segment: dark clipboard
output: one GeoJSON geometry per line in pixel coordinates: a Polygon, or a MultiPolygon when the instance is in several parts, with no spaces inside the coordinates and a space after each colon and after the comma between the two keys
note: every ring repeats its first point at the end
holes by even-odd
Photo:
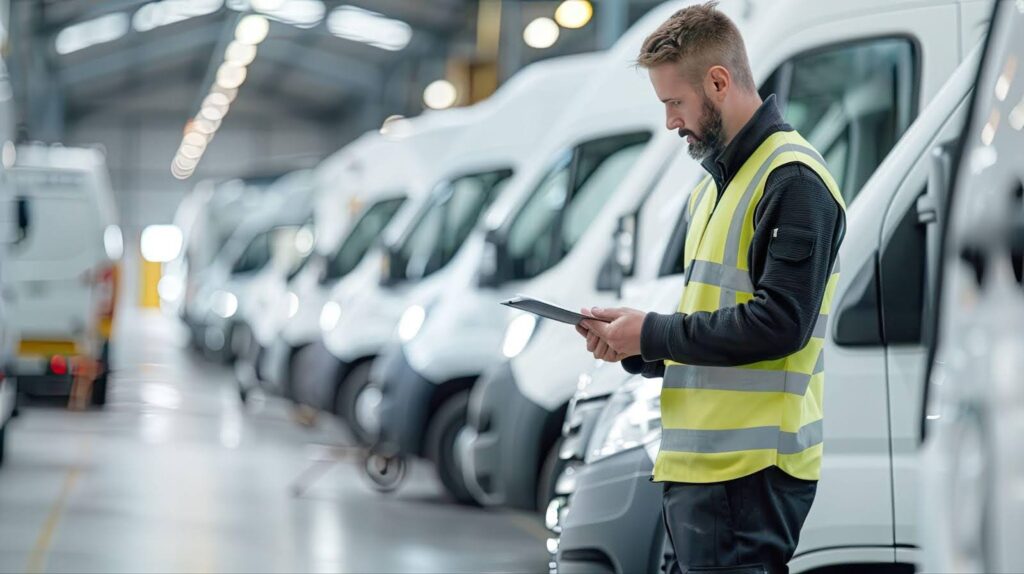
{"type": "Polygon", "coordinates": [[[500,304],[532,313],[539,316],[572,325],[577,325],[585,319],[607,322],[606,320],[598,319],[565,309],[554,304],[524,295],[518,295],[500,304]]]}

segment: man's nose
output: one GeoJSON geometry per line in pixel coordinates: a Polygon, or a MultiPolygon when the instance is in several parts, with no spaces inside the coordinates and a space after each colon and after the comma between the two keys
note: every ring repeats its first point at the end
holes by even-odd
{"type": "Polygon", "coordinates": [[[670,110],[666,110],[666,128],[669,130],[677,130],[683,128],[683,123],[681,118],[670,110]]]}

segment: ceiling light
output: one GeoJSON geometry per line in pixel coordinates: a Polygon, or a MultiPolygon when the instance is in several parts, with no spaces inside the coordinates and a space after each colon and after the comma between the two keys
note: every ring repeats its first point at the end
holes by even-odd
{"type": "Polygon", "coordinates": [[[226,110],[229,108],[231,101],[224,93],[214,92],[207,95],[202,102],[202,107],[214,107],[222,110],[226,110]]]}
{"type": "Polygon", "coordinates": [[[248,66],[255,58],[257,51],[257,46],[250,44],[244,44],[237,41],[230,42],[225,51],[224,61],[232,63],[241,66],[248,66]]]}
{"type": "Polygon", "coordinates": [[[565,28],[576,29],[581,28],[587,24],[591,19],[593,14],[593,8],[591,4],[588,0],[565,0],[557,8],[555,14],[555,19],[558,24],[565,28]]]}
{"type": "Polygon", "coordinates": [[[310,28],[320,23],[326,13],[326,8],[322,0],[287,0],[283,1],[277,0],[264,0],[261,2],[257,1],[252,4],[253,9],[258,11],[275,20],[301,28],[310,28]],[[259,4],[266,4],[273,3],[278,5],[270,7],[260,7],[259,4]]]}
{"type": "Polygon", "coordinates": [[[205,143],[201,146],[183,142],[178,151],[178,154],[185,158],[198,160],[202,156],[205,149],[205,143]]]}
{"type": "Polygon", "coordinates": [[[228,62],[224,62],[218,69],[216,75],[216,84],[229,89],[233,89],[237,88],[245,81],[247,74],[246,68],[242,66],[238,66],[228,62]]]}
{"type": "Polygon", "coordinates": [[[200,111],[200,115],[204,118],[208,119],[215,122],[222,120],[225,114],[224,110],[220,108],[209,106],[203,106],[200,111]]]}
{"type": "Polygon", "coordinates": [[[137,10],[132,19],[132,25],[136,31],[143,32],[159,27],[177,23],[195,17],[211,14],[219,10],[223,5],[223,0],[164,0],[145,4],[137,10]]]}
{"type": "Polygon", "coordinates": [[[204,135],[194,131],[190,131],[185,134],[182,141],[182,145],[189,145],[201,147],[208,145],[208,140],[204,135]]]}
{"type": "Polygon", "coordinates": [[[222,94],[228,99],[229,104],[234,101],[237,96],[238,90],[237,88],[227,88],[220,86],[215,83],[210,89],[210,93],[213,94],[215,93],[222,94]]]}
{"type": "Polygon", "coordinates": [[[173,176],[177,179],[184,180],[191,176],[194,172],[194,170],[184,170],[180,168],[172,162],[171,168],[171,172],[173,176]]]}
{"type": "Polygon", "coordinates": [[[251,0],[251,5],[252,9],[260,11],[270,11],[278,9],[284,4],[286,0],[251,0]]]}
{"type": "Polygon", "coordinates": [[[436,80],[427,86],[424,91],[423,98],[424,103],[429,107],[433,109],[445,109],[451,107],[457,101],[457,91],[454,85],[450,82],[446,80],[436,80]]]}
{"type": "Polygon", "coordinates": [[[525,43],[529,46],[538,49],[543,49],[551,47],[557,40],[559,36],[559,26],[552,20],[545,17],[541,17],[534,20],[524,29],[523,36],[525,43]]]}
{"type": "Polygon", "coordinates": [[[143,229],[140,240],[140,250],[143,257],[148,261],[161,263],[170,261],[176,258],[180,252],[183,245],[183,235],[181,229],[174,225],[149,225],[143,229]]]}
{"type": "Polygon", "coordinates": [[[269,23],[264,16],[256,14],[250,14],[243,17],[239,22],[235,31],[235,39],[239,42],[245,44],[256,45],[263,41],[267,36],[269,32],[269,23]]]}
{"type": "Polygon", "coordinates": [[[207,135],[213,134],[220,126],[220,121],[215,122],[205,118],[199,117],[192,122],[192,129],[200,134],[207,135]]]}
{"type": "Polygon", "coordinates": [[[344,5],[334,9],[328,17],[326,24],[329,32],[338,37],[368,44],[385,50],[396,51],[404,49],[412,39],[412,28],[404,21],[385,17],[381,14],[352,6],[344,5]]]}
{"type": "Polygon", "coordinates": [[[194,170],[198,163],[199,158],[187,158],[180,154],[176,154],[173,161],[173,164],[176,165],[183,170],[189,171],[194,170]]]}
{"type": "Polygon", "coordinates": [[[110,42],[122,38],[129,30],[129,18],[126,13],[118,12],[74,24],[65,28],[58,33],[55,40],[55,49],[58,54],[67,54],[99,44],[110,42]]]}

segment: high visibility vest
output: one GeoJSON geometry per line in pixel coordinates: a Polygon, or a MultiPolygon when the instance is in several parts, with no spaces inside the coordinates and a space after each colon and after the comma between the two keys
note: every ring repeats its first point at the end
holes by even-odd
{"type": "MultiPolygon", "coordinates": [[[[667,361],[661,398],[663,436],[653,475],[656,481],[707,483],[736,479],[775,465],[793,477],[810,480],[819,479],[823,444],[824,337],[828,314],[839,276],[838,260],[830,275],[812,337],[804,348],[783,358],[733,367],[696,366],[667,361]]],[[[844,213],[846,207],[837,185],[819,153],[794,130],[771,134],[749,157],[720,196],[710,176],[699,184],[688,203],[690,221],[684,253],[686,281],[678,311],[684,313],[709,312],[749,302],[754,297],[747,256],[754,236],[753,219],[769,174],[782,165],[800,162],[819,175],[844,213]]]]}

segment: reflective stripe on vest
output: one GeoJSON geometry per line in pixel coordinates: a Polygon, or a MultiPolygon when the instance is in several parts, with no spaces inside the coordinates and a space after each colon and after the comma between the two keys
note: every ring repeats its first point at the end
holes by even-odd
{"type": "MultiPolygon", "coordinates": [[[[831,302],[838,280],[839,265],[837,259],[829,278],[811,338],[805,347],[787,357],[734,367],[707,367],[667,362],[661,401],[663,437],[654,472],[654,480],[703,483],[737,479],[773,465],[798,478],[817,480],[820,475],[823,430],[824,344],[831,302]]],[[[801,163],[819,175],[842,210],[846,208],[837,185],[819,154],[796,131],[772,133],[749,157],[720,196],[710,176],[700,183],[691,196],[685,252],[685,286],[678,309],[681,313],[711,312],[749,302],[755,295],[747,259],[754,234],[753,219],[769,173],[784,164],[801,163]]]]}

